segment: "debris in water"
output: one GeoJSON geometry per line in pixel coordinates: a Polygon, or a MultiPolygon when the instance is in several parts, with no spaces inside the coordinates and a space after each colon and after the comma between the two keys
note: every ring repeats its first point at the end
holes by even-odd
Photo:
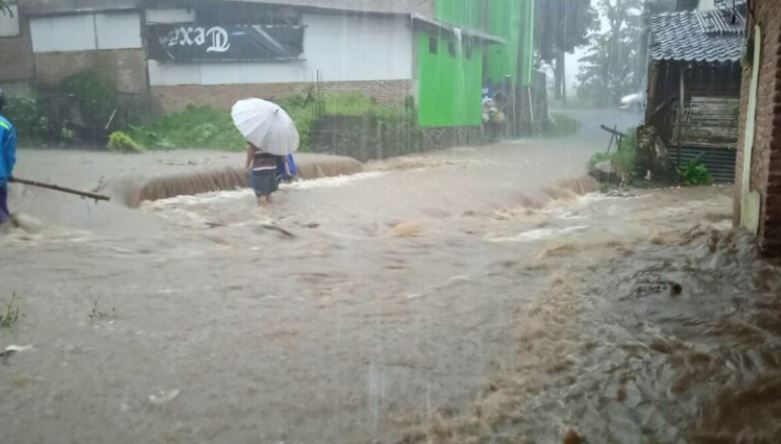
{"type": "Polygon", "coordinates": [[[149,402],[155,405],[161,405],[167,403],[171,401],[179,395],[180,391],[179,389],[175,389],[168,391],[160,390],[159,395],[153,394],[148,397],[149,402]]]}
{"type": "Polygon", "coordinates": [[[421,224],[409,223],[401,223],[394,226],[391,231],[391,235],[395,237],[415,237],[419,235],[422,230],[421,224]]]}
{"type": "Polygon", "coordinates": [[[668,281],[668,283],[670,287],[670,294],[673,296],[677,296],[681,294],[683,289],[681,284],[678,283],[673,281],[668,281]]]}
{"type": "Polygon", "coordinates": [[[585,442],[580,436],[574,429],[570,428],[565,434],[562,441],[562,444],[581,444],[585,442]]]}
{"type": "Polygon", "coordinates": [[[0,358],[4,362],[12,355],[19,352],[31,350],[33,347],[30,345],[23,346],[15,345],[8,345],[0,354],[0,358]]]}
{"type": "Polygon", "coordinates": [[[267,230],[274,231],[288,238],[294,238],[297,236],[296,235],[289,231],[280,227],[270,224],[264,224],[260,227],[267,230]]]}

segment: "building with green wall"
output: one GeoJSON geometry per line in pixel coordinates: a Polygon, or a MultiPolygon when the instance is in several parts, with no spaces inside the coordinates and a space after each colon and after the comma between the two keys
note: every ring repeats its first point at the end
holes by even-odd
{"type": "Polygon", "coordinates": [[[505,79],[510,75],[513,87],[530,85],[532,80],[534,0],[438,0],[435,5],[437,26],[425,27],[418,26],[415,31],[416,71],[419,123],[423,127],[443,127],[476,126],[481,124],[482,110],[482,88],[488,84],[504,85],[505,79]]]}
{"type": "Polygon", "coordinates": [[[487,23],[487,31],[506,40],[508,44],[492,46],[487,52],[486,71],[486,78],[495,84],[502,84],[508,76],[512,79],[513,85],[528,86],[532,84],[533,70],[533,58],[534,12],[535,0],[489,0],[489,17],[487,23]]]}
{"type": "Polygon", "coordinates": [[[481,95],[483,80],[483,43],[474,39],[458,39],[455,34],[440,31],[434,32],[420,30],[414,35],[417,55],[417,79],[419,124],[423,127],[472,126],[481,124],[481,95]]]}

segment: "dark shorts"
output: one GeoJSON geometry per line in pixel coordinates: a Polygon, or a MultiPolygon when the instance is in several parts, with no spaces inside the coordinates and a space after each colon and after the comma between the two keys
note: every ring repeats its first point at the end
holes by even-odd
{"type": "Polygon", "coordinates": [[[0,185],[0,223],[10,222],[10,212],[7,205],[7,185],[0,185]]]}
{"type": "Polygon", "coordinates": [[[257,197],[267,196],[278,190],[277,174],[275,170],[265,170],[261,171],[253,171],[250,176],[250,184],[254,191],[257,197]]]}

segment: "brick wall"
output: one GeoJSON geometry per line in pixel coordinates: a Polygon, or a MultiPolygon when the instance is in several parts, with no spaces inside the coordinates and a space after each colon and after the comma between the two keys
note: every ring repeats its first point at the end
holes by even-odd
{"type": "Polygon", "coordinates": [[[47,87],[55,87],[64,79],[74,74],[87,70],[94,70],[101,73],[114,81],[117,91],[127,93],[144,94],[148,93],[147,84],[146,55],[143,49],[123,49],[119,50],[100,50],[38,53],[34,54],[35,62],[35,79],[38,84],[47,87]]]}
{"type": "Polygon", "coordinates": [[[761,60],[758,67],[745,67],[743,77],[741,107],[741,125],[736,170],[736,193],[735,206],[736,216],[740,213],[741,180],[743,165],[743,135],[745,131],[745,119],[747,114],[748,98],[753,69],[759,69],[755,139],[751,162],[751,189],[760,193],[761,211],[760,216],[759,239],[760,247],[765,254],[773,256],[781,256],[781,1],[773,0],[753,0],[756,21],[762,28],[762,41],[756,41],[754,45],[761,45],[761,60]]]}
{"type": "MultiPolygon", "coordinates": [[[[230,108],[237,100],[249,97],[257,97],[273,100],[277,100],[293,94],[303,94],[313,87],[313,83],[266,83],[262,84],[201,85],[153,86],[151,90],[152,95],[158,106],[165,112],[179,111],[190,105],[202,106],[207,105],[217,108],[230,108]]],[[[411,82],[407,80],[385,80],[379,81],[325,82],[321,84],[324,93],[360,93],[375,98],[379,103],[402,104],[407,96],[411,94],[411,82]]]]}

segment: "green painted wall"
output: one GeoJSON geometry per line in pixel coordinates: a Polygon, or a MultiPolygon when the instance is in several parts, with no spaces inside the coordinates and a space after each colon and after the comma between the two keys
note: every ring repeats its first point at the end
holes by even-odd
{"type": "Polygon", "coordinates": [[[520,45],[521,31],[521,0],[492,0],[490,3],[489,32],[507,40],[508,45],[491,45],[487,50],[487,78],[495,84],[503,84],[506,76],[510,75],[515,83],[518,76],[518,50],[520,45]]]}
{"type": "Polygon", "coordinates": [[[437,0],[436,5],[436,15],[438,19],[454,24],[458,24],[475,29],[482,29],[483,22],[482,18],[483,2],[480,0],[437,0]]]}
{"type": "Polygon", "coordinates": [[[532,81],[533,69],[534,0],[491,0],[490,4],[489,27],[489,33],[499,36],[507,40],[508,45],[492,45],[487,51],[487,78],[496,84],[502,84],[506,76],[510,75],[514,83],[519,82],[525,86],[530,85],[532,81]]]}
{"type": "Polygon", "coordinates": [[[532,86],[534,79],[534,48],[535,4],[536,0],[522,0],[520,49],[520,58],[519,62],[520,76],[520,83],[524,86],[532,86]]]}
{"type": "Polygon", "coordinates": [[[457,47],[455,57],[449,51],[449,44],[455,40],[446,35],[440,36],[417,30],[415,37],[417,50],[418,74],[418,102],[419,124],[423,127],[443,127],[481,125],[481,96],[483,67],[482,66],[483,52],[481,47],[473,46],[471,58],[467,59],[465,49],[459,55],[457,47]],[[429,49],[429,39],[432,35],[438,37],[438,50],[436,54],[432,54],[429,49]]]}

